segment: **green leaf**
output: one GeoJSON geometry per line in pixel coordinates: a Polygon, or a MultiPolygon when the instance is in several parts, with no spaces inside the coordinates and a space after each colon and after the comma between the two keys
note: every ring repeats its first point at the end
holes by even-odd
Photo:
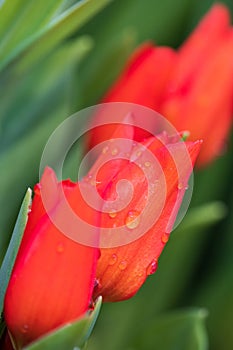
{"type": "Polygon", "coordinates": [[[138,292],[138,304],[143,303],[143,298],[149,298],[154,293],[156,293],[156,298],[152,299],[150,304],[145,306],[145,311],[148,315],[152,313],[150,307],[158,312],[160,312],[165,309],[173,307],[182,296],[186,289],[192,281],[193,273],[199,262],[199,258],[205,246],[205,244],[209,236],[207,228],[219,221],[223,218],[226,212],[225,206],[219,202],[212,202],[189,210],[183,221],[171,235],[167,244],[159,259],[159,266],[155,275],[148,278],[143,288],[138,292]]]}
{"type": "Polygon", "coordinates": [[[210,164],[202,169],[198,169],[198,172],[195,173],[195,181],[193,194],[192,199],[192,205],[197,206],[204,203],[213,201],[217,199],[226,202],[228,199],[229,191],[229,187],[231,183],[232,179],[232,175],[231,171],[232,167],[233,141],[233,134],[227,139],[227,147],[225,151],[210,164]]]}
{"type": "MultiPolygon", "coordinates": [[[[72,34],[76,31],[107,4],[112,0],[87,0],[79,2],[58,16],[51,22],[49,26],[44,27],[38,34],[29,40],[28,39],[27,47],[21,47],[21,52],[24,51],[24,56],[20,64],[20,68],[22,71],[29,68],[43,58],[57,46],[64,39],[72,34]]],[[[14,55],[9,56],[6,60],[1,62],[0,69],[1,69],[13,58],[20,53],[19,51],[14,53],[14,55]]]]}
{"type": "Polygon", "coordinates": [[[145,350],[143,349],[152,350],[156,349],[169,350],[207,350],[208,346],[208,342],[204,322],[207,314],[205,310],[201,309],[191,309],[193,310],[177,311],[159,316],[156,320],[145,326],[145,328],[141,329],[138,335],[134,340],[138,350],[145,350]]]}
{"type": "Polygon", "coordinates": [[[28,212],[29,206],[31,202],[31,191],[30,187],[27,191],[20,209],[19,213],[12,236],[9,246],[2,264],[0,272],[0,312],[2,312],[5,294],[11,274],[17,254],[21,241],[27,221],[28,217],[28,212]]]}
{"type": "Polygon", "coordinates": [[[227,350],[232,350],[233,346],[232,321],[233,309],[233,281],[232,277],[233,273],[232,254],[231,256],[231,261],[228,262],[228,265],[222,263],[221,259],[218,259],[218,265],[211,273],[207,273],[202,284],[196,292],[194,299],[195,304],[204,305],[208,308],[209,312],[208,324],[208,328],[210,339],[210,348],[214,350],[222,349],[227,350]]]}
{"type": "Polygon", "coordinates": [[[38,1],[28,0],[14,0],[14,7],[11,0],[5,0],[0,10],[1,17],[0,26],[0,61],[2,66],[7,63],[27,46],[29,42],[33,40],[34,36],[42,29],[46,26],[61,4],[62,4],[63,0],[42,0],[38,1]]]}
{"type": "Polygon", "coordinates": [[[188,231],[193,229],[197,229],[200,227],[207,227],[216,223],[223,219],[227,214],[227,209],[226,205],[222,202],[218,201],[213,201],[215,202],[207,203],[203,204],[195,208],[191,208],[180,225],[177,229],[178,232],[184,232],[184,231],[188,232],[188,231]]]}
{"type": "Polygon", "coordinates": [[[60,328],[56,331],[51,333],[37,341],[28,346],[23,349],[25,350],[74,350],[72,349],[78,350],[79,348],[84,346],[92,331],[100,311],[101,306],[103,298],[99,297],[96,303],[94,310],[90,314],[79,320],[70,324],[68,324],[60,328]]]}
{"type": "Polygon", "coordinates": [[[45,116],[42,110],[47,105],[51,106],[57,104],[57,95],[60,86],[64,95],[66,91],[65,79],[71,81],[72,72],[73,68],[77,66],[90,50],[93,45],[91,38],[86,36],[73,40],[68,41],[61,45],[49,55],[39,64],[32,71],[28,71],[26,75],[19,74],[17,66],[10,72],[8,72],[8,78],[4,85],[4,91],[1,91],[0,96],[2,101],[0,113],[0,119],[2,123],[2,130],[0,130],[0,154],[13,144],[21,136],[31,131],[28,129],[45,116]],[[14,86],[12,89],[12,82],[14,82],[14,86]],[[14,104],[11,103],[14,99],[14,104]]]}
{"type": "MultiPolygon", "coordinates": [[[[139,300],[145,298],[149,298],[153,292],[156,293],[156,297],[151,302],[151,307],[158,312],[170,307],[174,307],[183,296],[188,287],[192,282],[193,274],[199,263],[199,258],[202,253],[209,236],[208,228],[220,221],[226,215],[226,209],[223,203],[219,202],[211,202],[189,210],[183,221],[174,232],[171,232],[170,238],[166,246],[159,259],[159,267],[155,275],[148,279],[143,289],[139,292],[139,300]]],[[[151,313],[149,304],[146,308],[148,314],[151,313]]]]}
{"type": "MultiPolygon", "coordinates": [[[[204,305],[209,309],[208,327],[210,338],[210,349],[217,350],[223,348],[226,350],[233,350],[233,344],[232,322],[233,308],[233,258],[233,237],[232,233],[233,221],[233,216],[231,215],[233,207],[233,189],[229,182],[228,195],[230,192],[230,198],[228,199],[229,213],[226,220],[217,227],[214,233],[215,244],[213,249],[213,243],[212,241],[211,258],[208,259],[208,255],[204,263],[204,272],[198,289],[191,299],[197,305],[204,305]]],[[[230,165],[232,169],[232,160],[230,165]]]]}

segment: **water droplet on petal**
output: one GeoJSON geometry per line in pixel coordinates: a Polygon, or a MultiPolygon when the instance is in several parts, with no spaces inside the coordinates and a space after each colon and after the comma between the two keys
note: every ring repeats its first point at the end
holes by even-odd
{"type": "Polygon", "coordinates": [[[108,146],[107,146],[103,148],[102,153],[105,154],[108,152],[109,148],[108,146]]]}
{"type": "Polygon", "coordinates": [[[114,156],[118,154],[118,150],[119,149],[115,148],[111,150],[113,151],[110,153],[114,156]]]}
{"type": "Polygon", "coordinates": [[[183,184],[182,183],[178,183],[178,190],[182,190],[183,188],[183,184]]]}
{"type": "Polygon", "coordinates": [[[144,271],[140,271],[138,272],[137,273],[137,277],[142,277],[144,273],[142,272],[144,271]]]}
{"type": "Polygon", "coordinates": [[[114,265],[116,263],[117,259],[118,259],[116,254],[112,254],[109,260],[109,265],[114,265]]]}
{"type": "Polygon", "coordinates": [[[136,156],[139,157],[143,154],[142,153],[141,151],[137,151],[136,156]]]}
{"type": "Polygon", "coordinates": [[[110,218],[115,218],[117,215],[117,211],[113,210],[111,210],[108,214],[110,218]]]}
{"type": "Polygon", "coordinates": [[[156,259],[155,260],[154,258],[148,266],[146,270],[147,275],[150,275],[155,273],[157,269],[158,265],[158,263],[156,259]]]}
{"type": "Polygon", "coordinates": [[[64,250],[64,245],[62,242],[58,244],[56,250],[58,253],[62,253],[64,250]]]}
{"type": "Polygon", "coordinates": [[[129,211],[125,220],[125,224],[127,227],[127,228],[131,230],[137,228],[140,222],[140,214],[139,212],[135,210],[130,210],[132,211],[129,211]]]}
{"type": "Polygon", "coordinates": [[[162,243],[166,244],[167,243],[169,238],[169,234],[165,233],[163,233],[161,239],[162,243]]]}
{"type": "Polygon", "coordinates": [[[127,265],[127,261],[123,260],[125,261],[121,261],[118,266],[121,271],[122,269],[122,271],[126,269],[127,265]]]}
{"type": "Polygon", "coordinates": [[[26,323],[24,326],[23,324],[22,330],[21,328],[22,333],[27,333],[29,329],[29,327],[26,323]]]}
{"type": "Polygon", "coordinates": [[[151,165],[152,164],[148,161],[147,161],[144,163],[145,167],[150,167],[151,165]]]}

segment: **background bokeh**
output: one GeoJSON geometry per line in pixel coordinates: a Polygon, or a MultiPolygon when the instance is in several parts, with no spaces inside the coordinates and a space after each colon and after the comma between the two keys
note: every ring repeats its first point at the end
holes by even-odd
{"type": "MultiPolygon", "coordinates": [[[[144,0],[91,0],[87,1],[55,0],[16,0],[13,6],[10,0],[0,1],[0,193],[0,262],[4,256],[23,196],[28,186],[32,187],[38,180],[40,158],[47,139],[55,128],[66,118],[78,110],[97,103],[120,72],[127,58],[137,45],[146,40],[152,40],[161,45],[178,47],[212,5],[213,0],[144,0]]],[[[149,278],[134,298],[124,302],[104,305],[93,334],[87,346],[88,350],[106,349],[111,350],[177,349],[182,350],[220,349],[233,350],[233,189],[232,185],[233,167],[233,139],[229,137],[222,155],[206,168],[195,171],[194,195],[189,211],[181,225],[174,231],[160,259],[158,271],[149,278]]],[[[74,178],[83,149],[81,141],[66,162],[63,176],[74,178]]],[[[233,0],[221,1],[227,4],[233,16],[233,0]]]]}

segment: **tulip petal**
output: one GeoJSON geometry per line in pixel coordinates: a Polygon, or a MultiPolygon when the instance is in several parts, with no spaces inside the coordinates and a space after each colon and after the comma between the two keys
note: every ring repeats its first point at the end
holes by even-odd
{"type": "MultiPolygon", "coordinates": [[[[166,180],[167,188],[166,201],[159,217],[155,222],[151,229],[138,239],[128,244],[112,248],[102,248],[100,257],[97,267],[97,278],[98,284],[95,290],[95,296],[102,295],[104,301],[119,301],[129,298],[135,294],[148,276],[156,270],[159,257],[169,236],[167,229],[168,224],[180,191],[178,185],[179,180],[175,168],[174,160],[171,155],[171,151],[177,152],[177,143],[170,145],[169,151],[165,146],[159,148],[157,140],[155,142],[156,146],[154,151],[161,164],[166,180]]],[[[114,184],[118,181],[120,177],[127,177],[133,184],[135,194],[132,201],[128,207],[113,216],[105,214],[102,215],[101,227],[107,226],[112,227],[122,225],[127,214],[131,210],[141,211],[145,203],[144,197],[145,193],[146,183],[145,175],[139,169],[135,169],[132,164],[128,164],[118,175],[114,180],[114,184]]],[[[194,143],[187,143],[186,146],[193,164],[200,150],[200,142],[194,143]]],[[[155,214],[156,202],[160,201],[158,194],[153,194],[150,202],[146,211],[146,216],[148,219],[155,214]]],[[[183,180],[187,180],[190,174],[190,168],[183,164],[183,180]]],[[[113,185],[108,191],[108,198],[114,195],[115,189],[113,185]]],[[[182,188],[182,194],[179,198],[179,206],[185,190],[182,188]]],[[[153,142],[151,148],[153,151],[153,142]]]]}
{"type": "Polygon", "coordinates": [[[171,82],[169,85],[169,89],[171,93],[185,93],[188,89],[189,82],[194,78],[203,62],[211,60],[213,52],[217,51],[220,44],[229,30],[230,20],[229,12],[226,6],[222,4],[215,4],[205,16],[183,44],[178,50],[178,53],[176,65],[172,75],[171,82]]]}

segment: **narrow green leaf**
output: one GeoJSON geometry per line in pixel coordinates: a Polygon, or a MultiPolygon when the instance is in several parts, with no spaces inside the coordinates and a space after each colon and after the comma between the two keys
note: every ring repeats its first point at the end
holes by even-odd
{"type": "Polygon", "coordinates": [[[2,264],[0,272],[0,312],[2,312],[4,300],[5,293],[11,274],[17,254],[21,241],[27,221],[28,217],[28,209],[31,202],[31,191],[30,187],[27,191],[20,209],[19,213],[12,236],[9,246],[2,264]]]}
{"type": "Polygon", "coordinates": [[[145,328],[142,328],[135,339],[135,344],[137,344],[137,350],[143,350],[145,349],[150,350],[158,349],[169,350],[173,349],[186,350],[207,350],[208,344],[207,336],[204,323],[207,314],[205,310],[201,309],[192,309],[194,310],[177,311],[159,316],[156,320],[145,325],[145,328]]]}
{"type": "MultiPolygon", "coordinates": [[[[101,306],[103,298],[99,297],[96,303],[94,310],[90,314],[79,320],[70,324],[64,326],[28,346],[23,350],[70,350],[77,349],[84,346],[92,331],[100,311],[101,306]]],[[[43,318],[43,312],[42,315],[43,318]]]]}
{"type": "Polygon", "coordinates": [[[144,309],[148,315],[152,313],[151,310],[159,312],[165,309],[174,307],[192,280],[193,273],[199,261],[198,259],[203,249],[208,238],[208,228],[223,218],[226,212],[225,206],[220,202],[213,202],[194,208],[190,208],[182,223],[177,228],[174,232],[171,233],[170,238],[159,260],[159,267],[155,275],[147,280],[142,290],[138,294],[138,298],[136,301],[140,306],[144,298],[151,298],[152,293],[156,293],[156,298],[152,299],[150,304],[146,305],[144,309]]]}
{"type": "Polygon", "coordinates": [[[186,231],[187,233],[190,229],[202,227],[206,227],[216,223],[221,220],[226,216],[227,212],[227,210],[226,206],[223,202],[217,201],[213,201],[213,202],[202,204],[195,208],[191,208],[178,228],[177,231],[181,232],[186,231]]]}
{"type": "Polygon", "coordinates": [[[14,0],[14,7],[11,0],[5,0],[0,10],[1,17],[0,26],[0,61],[5,62],[18,53],[25,47],[26,47],[33,37],[46,26],[54,15],[61,4],[62,4],[63,0],[42,0],[38,1],[28,0],[14,0]]]}
{"type": "Polygon", "coordinates": [[[13,143],[17,141],[18,138],[23,136],[30,131],[30,127],[43,118],[45,115],[37,110],[44,108],[48,105],[57,104],[57,97],[59,86],[62,86],[63,93],[68,93],[63,79],[69,79],[72,71],[86,55],[90,50],[93,44],[91,38],[86,36],[74,40],[70,40],[61,45],[51,54],[31,71],[24,75],[18,73],[17,67],[8,75],[8,79],[4,86],[4,91],[1,91],[0,96],[2,103],[0,113],[0,122],[3,126],[0,132],[0,154],[6,151],[6,147],[12,147],[13,143]],[[12,89],[12,80],[15,83],[12,89]],[[14,104],[11,103],[14,99],[14,104]]]}
{"type": "Polygon", "coordinates": [[[27,39],[26,43],[24,42],[19,46],[13,52],[0,62],[0,69],[2,69],[12,60],[22,52],[26,50],[20,66],[22,70],[27,69],[45,56],[63,40],[77,30],[107,4],[112,0],[87,0],[79,2],[54,19],[49,26],[45,26],[42,30],[31,36],[27,39]]]}

